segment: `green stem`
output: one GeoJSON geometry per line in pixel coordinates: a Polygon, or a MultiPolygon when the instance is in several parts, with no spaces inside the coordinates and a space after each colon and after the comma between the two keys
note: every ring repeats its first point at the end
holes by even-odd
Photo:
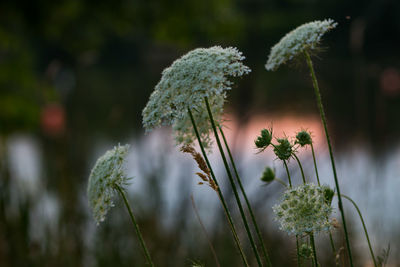
{"type": "Polygon", "coordinates": [[[337,174],[335,164],[331,143],[327,127],[327,124],[324,110],[321,98],[321,96],[318,84],[314,70],[310,55],[307,51],[304,51],[306,59],[310,72],[316,97],[319,110],[325,133],[328,145],[329,152],[333,171],[335,183],[338,194],[338,203],[341,214],[343,225],[345,236],[347,249],[350,263],[351,267],[354,267],[353,263],[351,250],[347,227],[340,193],[340,189],[337,174]]]}
{"type": "Polygon", "coordinates": [[[315,171],[316,172],[316,176],[318,184],[320,187],[320,182],[317,166],[316,159],[313,145],[311,142],[311,147],[313,159],[315,171]]]}
{"type": "Polygon", "coordinates": [[[211,165],[209,161],[200,137],[194,118],[192,113],[190,109],[188,107],[188,112],[191,120],[194,131],[196,136],[204,158],[209,169],[213,180],[217,186],[217,191],[218,195],[223,207],[226,216],[228,220],[229,225],[236,244],[242,259],[245,266],[249,267],[246,257],[243,250],[238,236],[231,216],[227,206],[226,202],[218,184],[216,177],[212,169],[211,165]]]}
{"type": "Polygon", "coordinates": [[[314,261],[315,267],[318,267],[319,266],[317,258],[317,255],[315,246],[314,235],[313,233],[310,233],[310,241],[313,251],[314,257],[314,261]]]}
{"type": "Polygon", "coordinates": [[[288,176],[289,186],[291,189],[292,187],[291,179],[289,171],[287,164],[285,160],[283,160],[284,165],[288,176]]]}
{"type": "Polygon", "coordinates": [[[371,256],[373,260],[374,264],[375,267],[377,267],[378,266],[374,255],[370,240],[368,233],[363,217],[359,208],[355,202],[349,197],[345,195],[342,194],[342,197],[350,201],[353,205],[357,211],[359,215],[360,219],[362,223],[365,234],[368,244],[371,256]]]}
{"type": "MultiPolygon", "coordinates": [[[[298,267],[302,266],[301,265],[301,258],[299,252],[299,238],[297,234],[296,237],[296,243],[297,259],[297,263],[298,267]]],[[[282,160],[284,164],[287,174],[289,183],[289,188],[292,188],[292,186],[290,174],[287,164],[285,160],[282,160]]]]}
{"type": "Polygon", "coordinates": [[[257,262],[259,266],[262,266],[262,263],[250,230],[239,196],[231,173],[224,153],[218,134],[211,110],[208,101],[207,97],[205,97],[205,102],[207,109],[209,117],[217,143],[221,156],[223,160],[226,171],[233,191],[244,225],[251,244],[252,249],[255,255],[257,262]]]}
{"type": "Polygon", "coordinates": [[[227,141],[223,131],[221,127],[219,127],[220,132],[222,137],[232,165],[235,173],[236,179],[239,185],[241,191],[243,195],[248,209],[254,226],[257,234],[257,236],[262,247],[263,254],[266,261],[267,266],[272,266],[270,259],[266,250],[264,242],[262,237],[252,209],[246,193],[244,189],[239,175],[234,161],[229,147],[227,143],[227,141]]]}
{"type": "Polygon", "coordinates": [[[133,224],[139,239],[141,246],[143,250],[148,263],[150,266],[154,267],[154,265],[143,238],[138,225],[136,221],[129,203],[127,199],[124,191],[120,186],[116,185],[116,189],[119,193],[123,199],[126,207],[130,216],[131,220],[133,224]]]}
{"type": "MultiPolygon", "coordinates": [[[[312,156],[313,156],[314,167],[318,184],[320,186],[321,186],[319,177],[317,165],[315,153],[313,145],[313,143],[311,143],[312,156]]],[[[329,235],[330,243],[334,256],[336,257],[336,250],[333,239],[332,234],[330,229],[329,231],[329,235]]]]}
{"type": "Polygon", "coordinates": [[[286,183],[282,180],[278,178],[274,178],[274,180],[275,180],[286,188],[288,187],[286,183]]]}
{"type": "Polygon", "coordinates": [[[295,153],[291,154],[293,155],[297,162],[301,171],[303,183],[306,184],[306,181],[304,172],[301,164],[299,159],[295,153]]]}

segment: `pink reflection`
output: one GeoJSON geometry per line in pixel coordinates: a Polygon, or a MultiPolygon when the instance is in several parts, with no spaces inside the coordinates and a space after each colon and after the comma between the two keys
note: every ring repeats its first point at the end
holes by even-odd
{"type": "Polygon", "coordinates": [[[225,117],[226,122],[223,124],[227,127],[224,132],[228,140],[233,140],[236,138],[239,140],[240,146],[248,148],[254,148],[254,140],[260,133],[260,129],[273,127],[273,136],[279,138],[286,135],[291,140],[293,140],[297,132],[304,129],[310,131],[312,135],[315,147],[325,146],[325,138],[320,116],[312,114],[304,115],[293,114],[293,113],[280,114],[268,113],[270,114],[257,115],[253,115],[252,118],[247,125],[239,125],[236,119],[228,114],[225,117]],[[238,137],[233,135],[238,134],[238,137]]]}

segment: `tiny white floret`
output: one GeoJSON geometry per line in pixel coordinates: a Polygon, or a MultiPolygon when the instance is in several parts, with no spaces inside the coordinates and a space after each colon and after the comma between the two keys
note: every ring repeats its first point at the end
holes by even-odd
{"type": "Polygon", "coordinates": [[[274,46],[273,46],[269,55],[268,60],[265,67],[268,71],[272,71],[277,69],[281,65],[293,59],[305,51],[309,51],[313,50],[317,48],[323,35],[330,30],[335,28],[337,24],[333,19],[327,19],[322,21],[315,21],[304,24],[300,26],[288,33],[274,46]]]}
{"type": "Polygon", "coordinates": [[[129,147],[129,145],[121,146],[119,145],[108,151],[98,159],[90,174],[88,182],[87,194],[89,202],[89,207],[91,208],[94,218],[98,224],[104,220],[109,209],[114,206],[113,199],[117,187],[124,188],[127,184],[129,180],[125,174],[123,166],[129,147]]]}
{"type": "Polygon", "coordinates": [[[208,98],[216,123],[220,123],[223,111],[223,107],[226,96],[226,91],[231,88],[232,82],[228,80],[228,76],[241,76],[250,72],[250,69],[241,62],[245,59],[237,49],[232,47],[224,48],[217,46],[209,48],[199,48],[191,51],[175,61],[172,65],[164,70],[161,78],[142,113],[143,117],[143,125],[147,132],[157,127],[164,125],[172,125],[177,144],[189,144],[194,141],[195,136],[190,118],[188,112],[189,108],[192,112],[200,134],[206,147],[210,145],[211,140],[209,134],[211,128],[206,109],[204,99],[208,98]]]}

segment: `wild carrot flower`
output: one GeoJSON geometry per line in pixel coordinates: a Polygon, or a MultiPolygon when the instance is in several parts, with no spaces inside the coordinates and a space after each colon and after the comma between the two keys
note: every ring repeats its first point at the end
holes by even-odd
{"type": "Polygon", "coordinates": [[[337,23],[331,19],[327,19],[322,21],[316,21],[307,23],[300,26],[288,33],[274,46],[273,46],[269,55],[268,60],[265,66],[268,71],[272,71],[277,69],[280,65],[284,64],[300,55],[305,51],[309,52],[317,48],[321,39],[324,34],[337,26],[337,23]]]}
{"type": "Polygon", "coordinates": [[[277,141],[279,144],[274,146],[274,152],[277,157],[281,160],[288,160],[292,155],[293,151],[293,147],[292,145],[287,138],[278,138],[277,141]]]}
{"type": "Polygon", "coordinates": [[[92,210],[94,218],[98,224],[104,220],[109,209],[114,206],[113,202],[113,198],[117,187],[124,188],[129,180],[125,174],[123,166],[129,147],[129,145],[121,146],[119,145],[108,151],[98,159],[89,176],[87,192],[90,207],[92,210]]]}
{"type": "Polygon", "coordinates": [[[305,234],[316,233],[329,230],[331,225],[328,218],[332,211],[332,207],[326,203],[323,188],[320,187],[313,184],[306,184],[285,191],[281,199],[281,203],[274,206],[273,210],[276,215],[276,220],[280,222],[280,229],[290,234],[302,235],[305,234]]]}
{"type": "Polygon", "coordinates": [[[271,143],[272,139],[272,129],[268,130],[269,129],[262,129],[260,135],[261,136],[258,136],[254,142],[256,146],[260,151],[261,152],[265,150],[271,143]]]}
{"type": "Polygon", "coordinates": [[[275,172],[272,168],[267,166],[264,171],[261,178],[261,181],[268,183],[273,181],[276,177],[275,172]]]}
{"type": "Polygon", "coordinates": [[[209,134],[211,127],[203,99],[207,96],[216,122],[221,124],[224,100],[226,99],[226,91],[231,88],[232,82],[228,80],[228,76],[241,76],[250,72],[250,69],[242,63],[243,57],[241,52],[232,47],[224,48],[217,46],[209,48],[199,48],[191,51],[177,60],[169,67],[162,72],[162,77],[155,89],[142,113],[143,117],[143,124],[147,132],[162,125],[172,125],[176,138],[177,144],[189,144],[193,142],[195,138],[190,118],[188,114],[188,108],[192,111],[200,134],[204,141],[206,147],[210,146],[210,139],[209,134]]]}
{"type": "Polygon", "coordinates": [[[304,130],[302,130],[296,134],[296,139],[295,144],[299,144],[302,147],[307,145],[311,145],[312,143],[312,138],[309,132],[304,130]]]}

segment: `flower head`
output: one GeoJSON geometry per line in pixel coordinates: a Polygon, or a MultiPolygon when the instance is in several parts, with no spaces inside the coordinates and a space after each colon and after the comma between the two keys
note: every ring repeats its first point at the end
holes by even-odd
{"type": "Polygon", "coordinates": [[[272,129],[268,130],[267,129],[263,129],[262,128],[261,133],[254,142],[257,148],[260,149],[260,153],[261,152],[267,148],[271,143],[272,139],[272,129]]]}
{"type": "Polygon", "coordinates": [[[277,141],[280,144],[276,145],[275,144],[274,151],[275,155],[281,160],[288,160],[291,156],[293,152],[292,144],[291,144],[287,138],[281,138],[283,139],[278,138],[277,141]]]}
{"type": "Polygon", "coordinates": [[[123,165],[130,145],[121,146],[119,145],[108,151],[98,159],[89,176],[87,192],[90,208],[91,208],[95,219],[98,224],[104,220],[109,209],[114,206],[113,201],[114,194],[117,186],[122,188],[127,184],[128,180],[124,172],[123,165]]]}
{"type": "Polygon", "coordinates": [[[313,257],[313,253],[312,248],[311,246],[305,243],[303,243],[299,248],[299,255],[302,257],[308,259],[306,258],[311,258],[313,257]]]}
{"type": "Polygon", "coordinates": [[[298,132],[296,136],[296,140],[295,143],[300,145],[302,147],[307,145],[311,145],[312,143],[312,139],[310,133],[307,131],[303,130],[299,132],[298,132]]]}
{"type": "Polygon", "coordinates": [[[281,203],[274,206],[273,210],[276,215],[276,219],[280,222],[280,229],[292,234],[303,235],[301,234],[317,233],[321,231],[329,230],[331,225],[328,218],[332,212],[332,207],[326,203],[323,188],[320,187],[313,184],[306,184],[285,191],[281,199],[281,203]]]}
{"type": "Polygon", "coordinates": [[[317,48],[321,39],[324,34],[337,26],[337,23],[331,19],[327,19],[322,21],[316,21],[307,23],[300,26],[288,33],[274,46],[272,48],[267,62],[265,66],[267,70],[275,70],[281,65],[293,59],[305,51],[309,51],[313,50],[317,48]]]}
{"type": "Polygon", "coordinates": [[[264,171],[261,178],[261,181],[268,183],[273,181],[276,178],[275,171],[271,168],[267,166],[264,171]]]}
{"type": "Polygon", "coordinates": [[[242,63],[243,57],[241,52],[232,47],[224,48],[217,46],[209,48],[199,48],[191,51],[177,60],[169,67],[162,72],[162,77],[155,89],[142,113],[143,117],[143,124],[147,132],[162,125],[172,125],[176,136],[176,142],[179,144],[189,144],[193,142],[195,138],[190,118],[188,112],[189,108],[192,112],[194,117],[200,134],[204,141],[206,147],[210,145],[210,140],[209,136],[211,125],[208,119],[208,114],[205,105],[204,98],[208,97],[215,121],[221,123],[224,102],[226,97],[226,91],[231,88],[232,82],[228,80],[228,76],[241,76],[250,72],[250,69],[242,63]]]}

